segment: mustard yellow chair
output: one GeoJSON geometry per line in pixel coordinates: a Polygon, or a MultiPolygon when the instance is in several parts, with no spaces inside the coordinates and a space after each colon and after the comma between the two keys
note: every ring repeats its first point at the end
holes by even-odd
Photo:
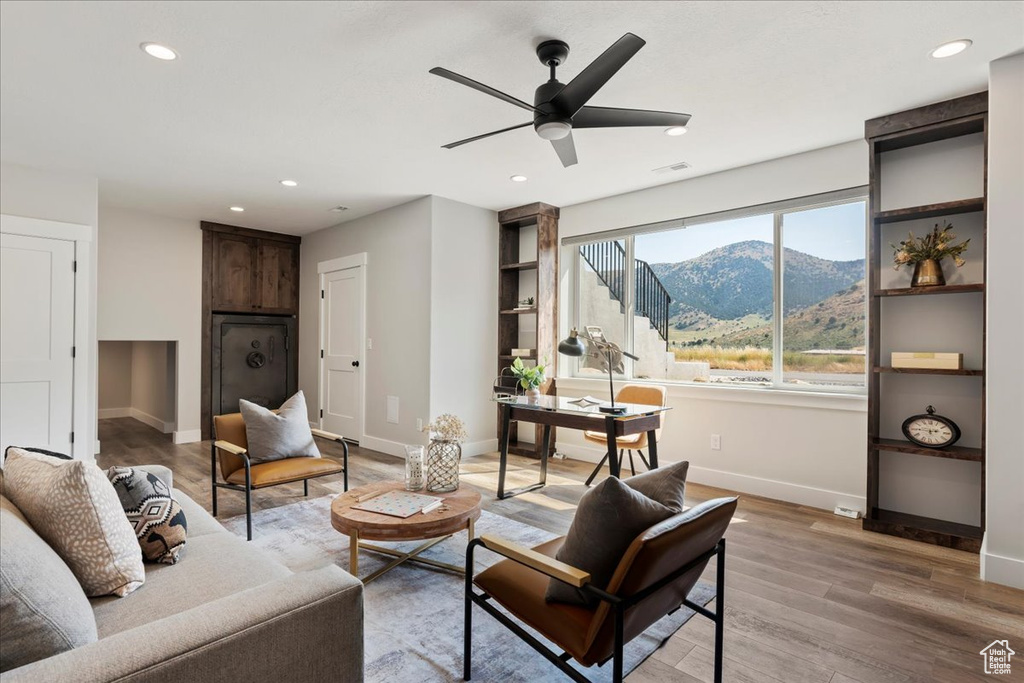
{"type": "MultiPolygon", "coordinates": [[[[615,399],[616,403],[627,403],[662,406],[666,405],[667,392],[665,387],[654,385],[623,385],[617,393],[615,399]]],[[[650,465],[641,449],[648,448],[648,432],[642,433],[618,437],[615,444],[618,449],[618,457],[619,471],[621,472],[624,452],[628,452],[632,476],[636,474],[632,451],[636,450],[645,466],[650,470],[650,465]]],[[[608,459],[608,448],[607,437],[604,432],[587,430],[583,433],[586,441],[602,445],[605,455],[584,484],[589,487],[608,459]]],[[[660,427],[656,432],[656,438],[660,438],[660,427]]],[[[664,412],[661,420],[665,419],[664,412]]]]}
{"type": "Polygon", "coordinates": [[[217,488],[223,488],[246,492],[247,541],[252,539],[251,491],[263,488],[300,481],[304,483],[304,495],[308,496],[308,480],[342,472],[344,476],[344,490],[348,491],[348,446],[341,436],[318,429],[311,430],[314,436],[341,443],[343,450],[343,463],[339,464],[331,458],[300,457],[281,459],[263,463],[251,464],[247,452],[248,446],[244,421],[241,413],[214,416],[214,441],[211,445],[212,515],[217,516],[217,488]],[[218,460],[224,483],[217,482],[218,460]]]}

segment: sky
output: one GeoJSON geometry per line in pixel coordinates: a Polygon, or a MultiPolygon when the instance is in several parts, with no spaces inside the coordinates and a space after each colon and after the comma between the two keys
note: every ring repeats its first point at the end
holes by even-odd
{"type": "MultiPolygon", "coordinates": [[[[843,261],[866,258],[865,202],[852,203],[785,214],[783,222],[783,242],[785,247],[830,260],[843,261]]],[[[755,240],[771,243],[773,239],[773,219],[771,213],[733,220],[697,225],[678,230],[640,235],[635,238],[635,254],[638,259],[652,263],[674,263],[694,258],[722,246],[742,241],[755,240]]]]}

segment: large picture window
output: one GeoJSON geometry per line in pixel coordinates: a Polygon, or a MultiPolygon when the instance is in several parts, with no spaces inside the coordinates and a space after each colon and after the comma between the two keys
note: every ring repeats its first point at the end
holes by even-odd
{"type": "MultiPolygon", "coordinates": [[[[703,216],[565,241],[567,254],[574,262],[574,327],[600,334],[641,358],[624,364],[621,375],[626,378],[855,392],[866,385],[866,269],[866,191],[858,189],[715,215],[703,216]]],[[[586,356],[574,365],[577,377],[599,374],[608,370],[586,356]]]]}

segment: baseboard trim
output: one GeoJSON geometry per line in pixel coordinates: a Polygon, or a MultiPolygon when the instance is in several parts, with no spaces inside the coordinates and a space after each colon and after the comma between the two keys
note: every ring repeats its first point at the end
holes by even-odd
{"type": "Polygon", "coordinates": [[[131,417],[132,408],[128,407],[122,408],[114,408],[98,409],[98,419],[109,419],[131,417]]]}
{"type": "MultiPolygon", "coordinates": [[[[691,465],[688,474],[688,481],[729,490],[831,511],[838,505],[866,510],[866,498],[862,496],[748,475],[723,471],[691,465]]],[[[603,458],[605,450],[567,443],[558,443],[555,450],[568,457],[596,464],[603,458]]]]}
{"type": "Polygon", "coordinates": [[[987,549],[988,541],[987,532],[983,539],[980,555],[980,573],[982,580],[1024,590],[1024,560],[989,553],[987,549]]]}
{"type": "Polygon", "coordinates": [[[172,423],[166,422],[158,418],[133,407],[130,410],[130,417],[139,421],[164,433],[173,433],[175,425],[172,423]]]}
{"type": "Polygon", "coordinates": [[[365,434],[358,444],[362,447],[404,459],[405,455],[405,444],[375,437],[365,434]]]}
{"type": "Polygon", "coordinates": [[[471,457],[484,454],[493,453],[498,451],[498,438],[494,438],[472,442],[462,444],[462,457],[471,457]]]}
{"type": "Polygon", "coordinates": [[[172,439],[174,444],[181,444],[194,443],[202,441],[202,437],[201,430],[197,429],[193,430],[187,430],[173,431],[172,439]]]}

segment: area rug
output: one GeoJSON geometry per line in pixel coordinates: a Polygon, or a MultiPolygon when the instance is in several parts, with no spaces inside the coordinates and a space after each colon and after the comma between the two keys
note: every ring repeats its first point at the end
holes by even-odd
{"type": "MultiPolygon", "coordinates": [[[[370,683],[462,681],[464,578],[453,573],[407,562],[366,585],[364,599],[366,680],[370,683]]],[[[347,571],[349,564],[348,538],[334,530],[330,523],[330,495],[253,513],[254,544],[294,571],[303,571],[333,563],[347,571]]],[[[562,682],[568,678],[484,611],[474,607],[473,636],[473,680],[512,683],[562,682]]],[[[625,647],[625,672],[633,671],[694,614],[685,607],[658,622],[625,647]]],[[[552,533],[484,511],[476,524],[476,534],[491,533],[531,547],[554,537],[552,533]]],[[[465,563],[466,532],[462,532],[428,550],[423,556],[458,566],[465,563]]],[[[364,576],[387,563],[386,557],[365,550],[360,555],[360,574],[364,576]]],[[[701,581],[690,594],[690,600],[704,606],[714,597],[714,587],[701,581]]],[[[602,667],[580,668],[592,681],[611,681],[611,662],[602,667]]],[[[475,556],[478,572],[500,560],[498,556],[479,548],[475,556]]],[[[245,516],[224,519],[223,525],[239,536],[245,537],[245,516]]],[[[404,550],[416,547],[421,542],[379,544],[404,550]]]]}

